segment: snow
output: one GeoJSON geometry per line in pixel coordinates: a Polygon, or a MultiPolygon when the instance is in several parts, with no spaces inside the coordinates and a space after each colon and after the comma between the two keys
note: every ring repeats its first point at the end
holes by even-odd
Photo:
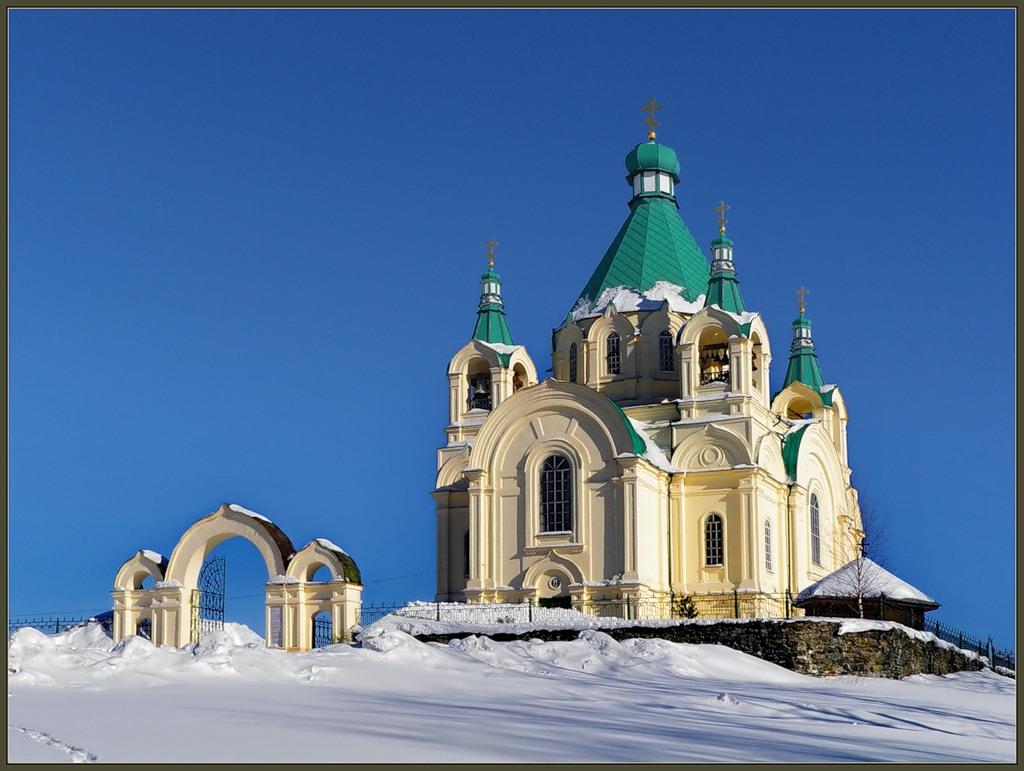
{"type": "Polygon", "coordinates": [[[286,584],[299,583],[299,579],[295,577],[278,574],[271,578],[268,582],[268,584],[286,584]]]}
{"type": "Polygon", "coordinates": [[[270,523],[272,521],[264,516],[249,510],[237,504],[230,504],[229,507],[232,511],[246,515],[250,517],[270,523]]]}
{"type": "Polygon", "coordinates": [[[634,429],[644,442],[646,450],[641,457],[647,460],[658,469],[671,473],[676,473],[679,471],[673,467],[666,456],[664,451],[645,434],[645,429],[655,427],[628,417],[627,418],[634,429]]]}
{"type": "Polygon", "coordinates": [[[166,561],[166,558],[162,555],[154,551],[153,550],[141,550],[141,554],[146,558],[158,564],[160,564],[166,561]]]}
{"type": "Polygon", "coordinates": [[[610,304],[617,312],[646,311],[658,310],[664,301],[668,303],[670,310],[693,315],[703,308],[705,295],[701,295],[693,302],[688,301],[683,297],[684,288],[669,282],[658,281],[647,292],[640,292],[635,288],[624,285],[606,288],[593,304],[586,296],[580,298],[570,314],[573,322],[589,317],[601,315],[610,304]]]}
{"type": "Polygon", "coordinates": [[[176,579],[170,579],[166,580],[160,581],[154,583],[154,588],[160,589],[161,588],[180,588],[182,585],[180,581],[176,579]]]}
{"type": "Polygon", "coordinates": [[[315,542],[327,549],[341,554],[347,554],[345,551],[331,541],[325,538],[316,538],[315,542]]]}
{"type": "Polygon", "coordinates": [[[293,763],[299,752],[303,762],[337,762],[340,747],[347,762],[458,763],[517,762],[849,762],[1014,762],[1016,758],[1016,682],[986,670],[943,676],[918,675],[899,681],[876,678],[804,676],[721,646],[672,643],[656,639],[615,640],[599,629],[585,629],[572,641],[546,642],[536,639],[499,642],[477,634],[444,645],[418,642],[389,617],[363,630],[363,646],[336,645],[302,654],[264,648],[259,636],[233,623],[186,648],[159,648],[134,635],[115,646],[96,624],[52,636],[27,628],[13,633],[8,646],[8,762],[193,763],[293,763]]]}
{"type": "Polygon", "coordinates": [[[789,421],[790,425],[786,432],[787,436],[794,433],[802,427],[821,422],[819,420],[811,418],[812,419],[802,419],[789,421]]]}
{"type": "Polygon", "coordinates": [[[837,570],[801,591],[797,597],[797,602],[814,597],[844,597],[859,596],[873,598],[883,596],[888,599],[937,605],[934,600],[866,557],[853,560],[837,570]]]}
{"type": "Polygon", "coordinates": [[[511,345],[500,343],[495,343],[480,340],[476,341],[500,354],[511,354],[523,347],[520,345],[511,345]]]}

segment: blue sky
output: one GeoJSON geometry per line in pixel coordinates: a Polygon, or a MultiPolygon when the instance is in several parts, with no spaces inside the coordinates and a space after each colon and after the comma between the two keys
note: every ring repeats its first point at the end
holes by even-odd
{"type": "MultiPolygon", "coordinates": [[[[512,334],[543,370],[550,366],[550,339],[628,213],[623,156],[646,135],[640,106],[653,96],[660,104],[658,138],[680,154],[680,214],[705,250],[716,232],[714,205],[725,199],[744,299],[764,317],[774,344],[773,391],[783,378],[797,289],[804,284],[823,377],[841,387],[850,410],[849,445],[855,483],[888,523],[888,567],[942,603],[939,619],[1012,646],[1015,626],[1015,112],[1013,12],[1008,10],[661,11],[21,10],[9,11],[9,601],[11,614],[106,609],[114,572],[139,547],[168,554],[185,528],[228,500],[272,517],[299,546],[320,535],[346,547],[363,569],[368,603],[431,598],[434,589],[434,469],[447,415],[446,362],[471,335],[487,239],[494,238],[512,334]]],[[[235,538],[217,551],[228,556],[228,612],[239,620],[259,619],[263,568],[254,547],[235,538]]]]}

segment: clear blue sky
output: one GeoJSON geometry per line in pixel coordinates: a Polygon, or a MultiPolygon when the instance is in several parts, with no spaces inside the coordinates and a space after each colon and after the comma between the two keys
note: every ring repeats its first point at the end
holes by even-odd
{"type": "MultiPolygon", "coordinates": [[[[550,339],[627,214],[623,156],[645,136],[641,105],[654,96],[662,106],[658,138],[680,154],[680,214],[705,249],[715,234],[714,205],[725,199],[744,299],[766,319],[774,350],[773,391],[782,383],[798,286],[804,284],[823,376],[841,387],[850,410],[849,444],[855,484],[889,523],[888,567],[942,603],[938,618],[1013,646],[1015,622],[1014,16],[1011,10],[694,11],[10,10],[9,249],[9,595],[11,613],[104,609],[117,567],[141,547],[168,554],[185,528],[228,500],[271,517],[301,546],[318,535],[337,541],[360,562],[369,603],[433,596],[435,463],[447,415],[446,363],[472,333],[487,239],[495,238],[511,330],[543,370],[550,366],[550,339]]],[[[263,567],[251,544],[227,542],[229,616],[258,625],[263,567]]]]}

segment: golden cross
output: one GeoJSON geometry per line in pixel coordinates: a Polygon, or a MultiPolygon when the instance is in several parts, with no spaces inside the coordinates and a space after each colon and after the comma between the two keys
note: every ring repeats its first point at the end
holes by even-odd
{"type": "Polygon", "coordinates": [[[802,316],[805,310],[806,304],[804,296],[810,293],[802,286],[797,292],[794,293],[798,295],[798,299],[799,311],[802,316]]]}
{"type": "Polygon", "coordinates": [[[488,267],[493,269],[494,257],[493,248],[499,245],[492,237],[485,246],[488,250],[488,254],[489,260],[488,267]]]}
{"type": "Polygon", "coordinates": [[[720,233],[724,233],[727,221],[724,216],[724,212],[730,208],[730,207],[721,200],[719,206],[713,210],[719,213],[718,220],[720,226],[719,229],[720,233]]]}
{"type": "Polygon", "coordinates": [[[654,128],[660,125],[660,123],[654,120],[654,111],[662,108],[662,105],[656,104],[655,99],[650,97],[649,103],[641,108],[641,110],[649,113],[648,117],[643,121],[650,126],[648,137],[649,140],[655,140],[655,135],[654,128]]]}

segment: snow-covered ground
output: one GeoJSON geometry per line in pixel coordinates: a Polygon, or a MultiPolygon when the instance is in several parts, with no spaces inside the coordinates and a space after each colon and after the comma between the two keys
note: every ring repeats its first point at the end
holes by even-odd
{"type": "Polygon", "coordinates": [[[580,639],[568,642],[519,641],[501,644],[477,635],[445,645],[421,643],[401,630],[393,618],[364,629],[363,647],[340,645],[301,654],[270,650],[248,628],[231,624],[189,649],[156,648],[142,638],[128,637],[115,646],[97,625],[49,636],[23,628],[10,637],[8,659],[8,762],[268,762],[731,761],[738,762],[881,761],[1015,761],[1015,682],[988,671],[892,680],[854,677],[816,678],[800,675],[724,647],[636,639],[617,642],[598,629],[581,629],[580,639]]]}

